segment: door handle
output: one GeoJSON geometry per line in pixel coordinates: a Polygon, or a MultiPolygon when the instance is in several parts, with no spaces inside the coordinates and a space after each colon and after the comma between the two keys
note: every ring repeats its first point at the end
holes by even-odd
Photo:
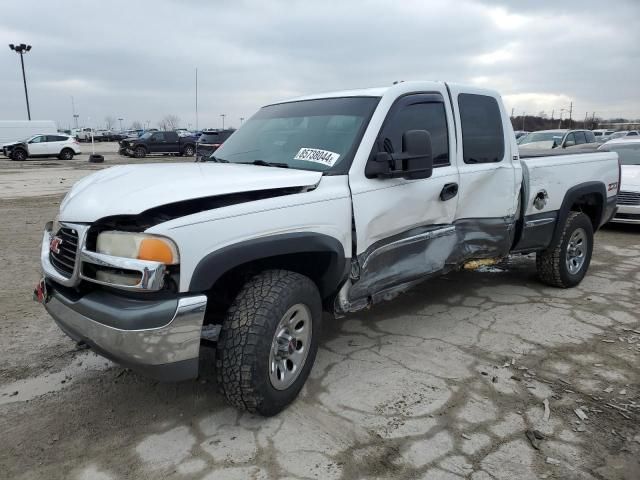
{"type": "Polygon", "coordinates": [[[445,184],[440,194],[440,198],[442,201],[446,201],[456,196],[458,192],[458,184],[456,183],[447,183],[449,184],[445,184]]]}

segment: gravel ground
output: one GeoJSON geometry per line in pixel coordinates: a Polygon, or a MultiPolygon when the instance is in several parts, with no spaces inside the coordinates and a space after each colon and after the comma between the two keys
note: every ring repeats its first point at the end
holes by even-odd
{"type": "MultiPolygon", "coordinates": [[[[591,270],[579,288],[564,290],[545,287],[535,279],[535,263],[532,257],[516,257],[486,272],[459,272],[426,283],[391,302],[338,321],[327,316],[315,368],[299,399],[283,413],[268,420],[228,408],[216,391],[211,355],[205,351],[200,380],[173,384],[159,383],[137,375],[76,346],[57,329],[41,307],[31,301],[31,291],[39,275],[38,257],[43,223],[54,217],[63,193],[71,183],[94,169],[130,161],[107,152],[108,144],[99,145],[108,156],[104,165],[89,165],[82,156],[70,162],[52,160],[17,163],[0,158],[0,285],[0,406],[0,478],[21,479],[266,479],[289,478],[346,479],[394,478],[405,479],[639,479],[640,470],[640,227],[610,227],[598,232],[591,270]],[[545,398],[549,406],[549,419],[545,419],[545,398]]],[[[176,160],[157,157],[145,161],[176,160]]]]}

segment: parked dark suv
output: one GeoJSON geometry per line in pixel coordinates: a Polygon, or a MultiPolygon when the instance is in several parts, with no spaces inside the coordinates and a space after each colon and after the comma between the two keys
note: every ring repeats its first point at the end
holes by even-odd
{"type": "Polygon", "coordinates": [[[204,131],[198,139],[197,144],[196,161],[207,161],[210,155],[218,149],[231,135],[236,130],[232,129],[225,129],[227,130],[204,131]]]}

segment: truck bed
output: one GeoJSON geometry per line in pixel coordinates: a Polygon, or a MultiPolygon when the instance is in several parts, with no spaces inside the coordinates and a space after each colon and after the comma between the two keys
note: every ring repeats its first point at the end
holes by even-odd
{"type": "Polygon", "coordinates": [[[618,161],[617,154],[603,151],[580,153],[567,152],[563,150],[556,154],[545,149],[544,154],[531,156],[520,156],[524,175],[524,183],[527,197],[526,202],[527,208],[523,215],[531,215],[559,210],[566,193],[572,186],[596,181],[604,183],[608,188],[606,193],[608,197],[616,194],[618,178],[618,161]],[[533,197],[539,192],[545,190],[548,195],[548,200],[545,206],[540,211],[533,206],[533,197]]]}

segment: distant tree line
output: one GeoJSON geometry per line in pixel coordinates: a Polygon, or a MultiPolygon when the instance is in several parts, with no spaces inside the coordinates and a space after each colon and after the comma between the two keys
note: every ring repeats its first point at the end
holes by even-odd
{"type": "Polygon", "coordinates": [[[632,120],[621,118],[610,119],[604,120],[599,117],[587,116],[586,118],[576,119],[574,118],[570,120],[565,118],[561,120],[558,118],[551,119],[545,115],[527,115],[511,117],[512,128],[515,130],[536,131],[541,130],[578,128],[595,129],[599,128],[600,123],[619,123],[636,122],[640,123],[640,120],[632,120]]]}

